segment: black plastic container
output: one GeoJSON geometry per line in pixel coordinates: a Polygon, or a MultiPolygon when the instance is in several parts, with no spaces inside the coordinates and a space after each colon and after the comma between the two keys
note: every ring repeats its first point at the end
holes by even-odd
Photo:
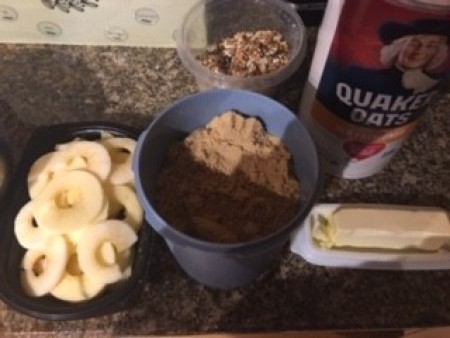
{"type": "Polygon", "coordinates": [[[303,21],[306,26],[319,26],[323,18],[323,17],[327,3],[327,0],[284,0],[291,4],[296,10],[299,14],[303,21]]]}
{"type": "Polygon", "coordinates": [[[100,132],[105,131],[109,132],[116,136],[124,136],[136,139],[140,135],[138,131],[122,125],[102,122],[98,123],[88,122],[56,125],[40,128],[32,135],[23,155],[13,179],[5,211],[0,214],[0,298],[13,309],[33,317],[49,320],[70,320],[90,318],[120,311],[132,306],[140,295],[145,285],[151,261],[151,249],[154,236],[150,226],[144,224],[140,231],[138,239],[131,277],[93,299],[78,303],[72,303],[59,300],[51,296],[47,296],[36,298],[28,296],[22,290],[20,280],[20,266],[25,250],[17,242],[14,232],[14,220],[21,207],[30,199],[27,187],[27,174],[34,161],[42,155],[53,150],[56,144],[70,141],[75,138],[94,139],[100,138],[100,132]]]}
{"type": "Polygon", "coordinates": [[[3,136],[0,131],[0,216],[6,204],[6,197],[8,188],[10,184],[11,179],[12,157],[11,152],[6,142],[3,138],[3,136]]]}

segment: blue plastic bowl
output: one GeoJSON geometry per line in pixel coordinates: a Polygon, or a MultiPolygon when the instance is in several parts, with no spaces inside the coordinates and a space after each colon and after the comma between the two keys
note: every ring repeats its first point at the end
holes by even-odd
{"type": "Polygon", "coordinates": [[[236,89],[218,89],[194,94],[178,101],[161,113],[141,135],[138,141],[133,161],[137,194],[144,208],[146,220],[165,240],[170,250],[183,270],[191,277],[202,284],[218,288],[226,289],[249,284],[270,266],[288,240],[293,231],[302,223],[317,199],[321,185],[321,177],[317,152],[309,133],[296,116],[284,106],[270,98],[253,92],[236,89]],[[230,109],[238,110],[246,115],[259,117],[264,123],[268,132],[281,138],[293,156],[294,168],[296,175],[300,182],[301,196],[301,203],[298,211],[291,221],[272,234],[249,242],[228,244],[212,243],[188,236],[170,225],[160,216],[154,206],[155,188],[159,173],[169,147],[172,143],[180,141],[193,131],[204,126],[214,117],[230,109]]]}

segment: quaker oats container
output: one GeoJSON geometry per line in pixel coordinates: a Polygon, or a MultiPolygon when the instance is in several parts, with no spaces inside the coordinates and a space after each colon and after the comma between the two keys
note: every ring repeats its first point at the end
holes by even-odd
{"type": "Polygon", "coordinates": [[[21,265],[25,250],[19,243],[15,235],[14,228],[15,218],[22,206],[30,200],[27,184],[27,177],[32,165],[39,157],[54,150],[56,145],[80,138],[88,140],[97,140],[105,133],[117,136],[136,138],[140,134],[137,130],[120,124],[101,122],[79,122],[40,127],[32,134],[12,180],[8,196],[8,205],[0,214],[0,299],[13,309],[29,316],[41,319],[56,321],[84,319],[108,314],[124,310],[134,305],[141,294],[147,281],[151,260],[152,232],[150,227],[144,223],[138,234],[138,240],[135,244],[135,251],[131,274],[127,279],[114,285],[92,299],[74,303],[60,300],[48,294],[41,297],[31,297],[24,292],[21,283],[21,265]]]}
{"type": "MultiPolygon", "coordinates": [[[[177,48],[178,54],[183,64],[194,76],[200,90],[216,88],[237,88],[250,90],[273,96],[281,84],[293,74],[299,67],[304,59],[306,48],[306,41],[305,28],[301,18],[292,6],[282,1],[272,0],[201,0],[187,13],[180,27],[176,33],[177,48]],[[286,64],[278,69],[270,72],[254,73],[245,77],[247,64],[260,65],[262,59],[269,60],[269,64],[276,62],[277,57],[272,58],[269,51],[265,49],[254,51],[247,49],[234,49],[241,52],[233,52],[233,45],[227,50],[234,54],[232,63],[242,71],[225,74],[212,70],[200,62],[199,58],[203,57],[207,51],[211,51],[213,45],[242,31],[255,32],[260,30],[269,30],[279,32],[287,43],[290,53],[286,64]]],[[[261,46],[266,46],[270,51],[274,43],[261,40],[261,46]]],[[[221,63],[230,63],[230,58],[222,59],[221,63]]]]}
{"type": "Polygon", "coordinates": [[[136,190],[144,210],[146,219],[153,229],[163,237],[169,249],[183,270],[192,278],[200,283],[215,288],[227,289],[249,284],[270,267],[288,241],[291,234],[307,215],[318,197],[321,185],[321,178],[318,158],[314,144],[308,132],[296,116],[284,106],[266,96],[254,92],[235,89],[217,89],[202,92],[189,96],[173,104],[160,114],[141,135],[138,141],[133,161],[136,183],[136,190]],[[269,133],[279,137],[287,147],[292,156],[295,175],[300,183],[300,202],[295,214],[290,220],[275,231],[262,237],[244,242],[232,243],[219,243],[197,239],[178,230],[163,218],[156,207],[156,183],[170,146],[183,139],[193,131],[204,126],[213,118],[232,108],[248,116],[254,116],[261,120],[269,133]]]}

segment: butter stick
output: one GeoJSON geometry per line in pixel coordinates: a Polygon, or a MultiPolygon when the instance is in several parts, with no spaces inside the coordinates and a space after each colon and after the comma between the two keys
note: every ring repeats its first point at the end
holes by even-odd
{"type": "Polygon", "coordinates": [[[327,219],[320,215],[313,229],[313,238],[323,247],[344,247],[401,250],[415,249],[429,251],[439,251],[445,244],[450,243],[450,224],[447,212],[439,208],[422,208],[395,206],[353,205],[349,206],[342,206],[332,213],[327,219]]]}

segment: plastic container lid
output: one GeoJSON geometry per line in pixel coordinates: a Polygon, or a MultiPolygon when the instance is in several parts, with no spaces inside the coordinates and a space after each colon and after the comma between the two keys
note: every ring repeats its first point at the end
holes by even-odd
{"type": "Polygon", "coordinates": [[[53,150],[56,144],[70,141],[76,138],[95,139],[100,138],[100,132],[109,132],[116,136],[124,136],[136,139],[139,134],[136,130],[117,124],[101,122],[90,122],[88,123],[75,123],[56,125],[39,129],[33,133],[25,150],[17,172],[13,180],[8,198],[10,202],[5,211],[0,216],[0,298],[15,310],[37,318],[51,320],[65,320],[84,319],[107,314],[123,310],[133,305],[143,290],[151,262],[151,250],[153,239],[153,233],[148,225],[144,224],[140,231],[133,264],[132,275],[125,281],[110,288],[105,292],[90,300],[78,303],[65,302],[49,296],[35,298],[26,295],[21,288],[20,277],[20,266],[25,250],[18,244],[14,232],[14,219],[20,209],[29,199],[27,185],[27,176],[29,169],[35,160],[42,155],[53,150]]]}

